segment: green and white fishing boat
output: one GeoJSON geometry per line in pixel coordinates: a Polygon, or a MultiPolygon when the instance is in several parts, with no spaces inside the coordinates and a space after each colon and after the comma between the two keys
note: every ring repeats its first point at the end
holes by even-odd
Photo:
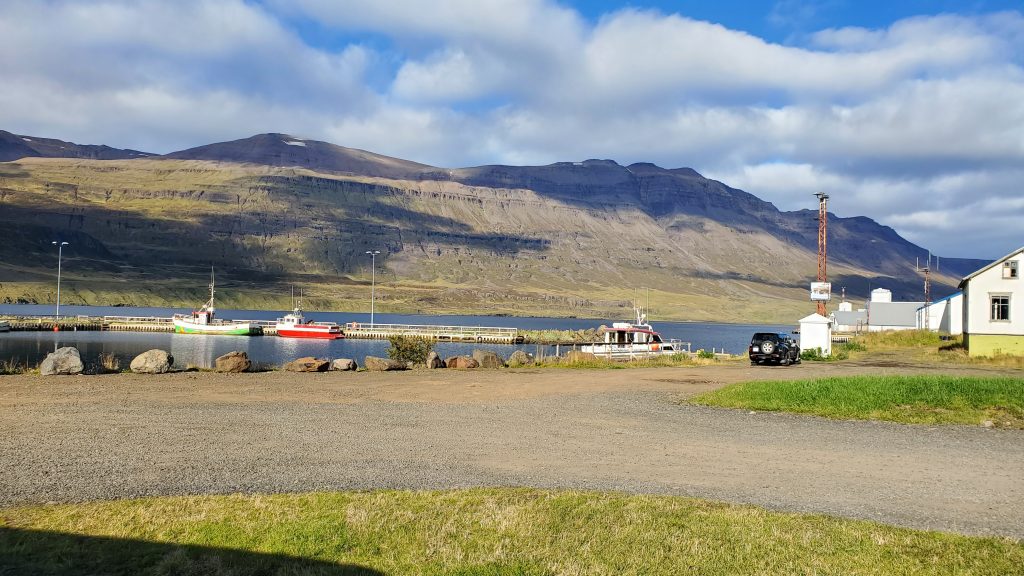
{"type": "Polygon", "coordinates": [[[217,319],[215,315],[214,297],[215,289],[214,273],[211,268],[210,298],[200,309],[189,314],[175,314],[172,319],[175,333],[188,334],[233,335],[241,335],[245,336],[262,334],[262,327],[257,324],[246,321],[236,321],[217,319]]]}

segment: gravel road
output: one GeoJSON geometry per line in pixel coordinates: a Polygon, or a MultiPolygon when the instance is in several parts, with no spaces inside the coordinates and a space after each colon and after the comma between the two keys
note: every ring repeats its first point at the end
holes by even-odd
{"type": "MultiPolygon", "coordinates": [[[[1024,538],[1024,432],[963,426],[913,426],[705,408],[678,404],[677,399],[731,382],[753,378],[802,377],[884,369],[837,365],[813,368],[806,366],[780,370],[732,366],[601,371],[535,370],[507,371],[421,371],[405,373],[242,374],[183,373],[157,376],[123,375],[56,378],[0,376],[0,506],[158,495],[394,488],[452,488],[478,486],[523,486],[609,490],[680,495],[755,504],[778,510],[821,513],[928,529],[1024,538]]],[[[884,371],[922,373],[919,369],[903,367],[884,371]]]]}

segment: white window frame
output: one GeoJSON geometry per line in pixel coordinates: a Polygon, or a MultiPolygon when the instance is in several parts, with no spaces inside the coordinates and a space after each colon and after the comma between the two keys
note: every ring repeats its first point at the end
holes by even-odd
{"type": "Polygon", "coordinates": [[[1003,263],[1002,270],[1002,278],[1015,280],[1020,277],[1018,260],[1010,260],[1003,263]]]}
{"type": "Polygon", "coordinates": [[[989,322],[1006,323],[1011,322],[1011,313],[1012,295],[1008,293],[989,293],[989,322]],[[996,303],[993,301],[997,298],[1006,298],[1006,319],[999,319],[995,318],[996,303]]]}

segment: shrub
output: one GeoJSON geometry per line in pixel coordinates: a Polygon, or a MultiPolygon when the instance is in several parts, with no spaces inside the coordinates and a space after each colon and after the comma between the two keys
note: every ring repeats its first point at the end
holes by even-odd
{"type": "Polygon", "coordinates": [[[388,357],[399,362],[411,362],[417,364],[424,364],[433,347],[432,341],[426,338],[414,336],[393,335],[388,338],[390,346],[387,352],[388,357]]]}
{"type": "Polygon", "coordinates": [[[703,349],[699,349],[696,354],[697,358],[706,359],[713,359],[716,357],[714,352],[705,350],[703,349]]]}
{"type": "Polygon", "coordinates": [[[848,352],[840,347],[834,347],[830,356],[823,355],[821,348],[814,348],[801,350],[800,360],[813,361],[830,361],[845,360],[849,358],[848,352]]]}
{"type": "Polygon", "coordinates": [[[867,346],[860,342],[855,340],[851,340],[851,341],[840,344],[835,348],[842,350],[846,352],[863,352],[867,351],[867,346]]]}
{"type": "Polygon", "coordinates": [[[98,362],[99,371],[103,373],[116,373],[121,371],[120,359],[110,353],[104,352],[99,355],[98,362]]]}

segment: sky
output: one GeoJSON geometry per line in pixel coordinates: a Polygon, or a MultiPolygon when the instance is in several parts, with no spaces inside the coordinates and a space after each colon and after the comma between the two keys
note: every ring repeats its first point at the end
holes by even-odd
{"type": "Polygon", "coordinates": [[[784,210],[816,209],[815,191],[830,193],[830,211],[840,216],[869,216],[935,253],[947,257],[997,258],[1024,243],[1024,1],[728,0],[717,1],[391,0],[3,0],[0,12],[0,130],[161,153],[268,132],[281,132],[445,167],[491,164],[540,164],[596,158],[693,168],[706,176],[750,192],[784,210]]]}

